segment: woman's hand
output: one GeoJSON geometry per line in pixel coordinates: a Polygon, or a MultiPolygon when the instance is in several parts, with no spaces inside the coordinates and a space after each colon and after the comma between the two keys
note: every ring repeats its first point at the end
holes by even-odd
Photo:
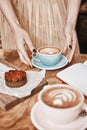
{"type": "Polygon", "coordinates": [[[72,58],[74,54],[77,41],[77,38],[75,30],[77,18],[78,15],[81,2],[81,0],[67,0],[67,10],[66,14],[67,12],[67,17],[66,21],[65,32],[64,30],[65,34],[66,43],[65,48],[66,55],[67,57],[69,62],[71,62],[72,58]]]}
{"type": "Polygon", "coordinates": [[[77,41],[77,37],[75,29],[72,29],[74,28],[70,25],[66,25],[64,33],[65,33],[65,44],[64,53],[68,59],[69,64],[70,63],[72,59],[74,54],[77,41]]]}
{"type": "Polygon", "coordinates": [[[17,48],[18,53],[21,60],[23,62],[28,65],[32,66],[30,59],[28,56],[28,55],[25,49],[25,45],[26,43],[29,48],[30,48],[31,52],[34,48],[33,44],[32,43],[30,38],[29,37],[28,33],[24,30],[22,29],[16,15],[12,5],[11,0],[0,0],[0,9],[3,14],[5,17],[9,25],[11,30],[13,31],[11,32],[15,34],[13,35],[14,37],[17,48]]]}
{"type": "Polygon", "coordinates": [[[12,30],[14,34],[15,41],[17,48],[18,53],[21,61],[26,64],[31,66],[32,67],[31,61],[29,57],[25,48],[25,45],[27,45],[31,52],[33,52],[31,51],[35,48],[34,47],[32,43],[30,38],[29,37],[28,33],[23,29],[19,26],[16,26],[15,29],[12,30]]]}

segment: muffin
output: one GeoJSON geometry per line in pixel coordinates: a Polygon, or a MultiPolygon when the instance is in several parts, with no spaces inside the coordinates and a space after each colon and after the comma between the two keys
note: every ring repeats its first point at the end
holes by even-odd
{"type": "Polygon", "coordinates": [[[5,72],[5,82],[7,86],[13,88],[20,87],[26,84],[27,80],[26,72],[21,70],[10,70],[7,72],[5,72]]]}

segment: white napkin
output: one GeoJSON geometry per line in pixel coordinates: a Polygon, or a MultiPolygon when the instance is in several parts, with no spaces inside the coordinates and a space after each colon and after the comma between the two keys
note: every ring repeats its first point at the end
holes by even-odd
{"type": "Polygon", "coordinates": [[[73,87],[74,87],[78,89],[83,92],[83,94],[87,96],[87,61],[83,62],[85,63],[77,63],[73,65],[72,65],[69,67],[68,67],[60,72],[58,74],[57,72],[57,77],[61,79],[65,82],[73,87]]]}
{"type": "Polygon", "coordinates": [[[9,70],[13,68],[6,67],[8,66],[2,64],[1,62],[0,64],[0,92],[6,94],[18,97],[19,98],[20,98],[30,95],[32,90],[33,89],[37,86],[38,86],[45,76],[45,72],[47,71],[43,70],[39,71],[40,72],[34,71],[26,71],[27,77],[27,83],[23,86],[19,88],[11,88],[6,86],[4,78],[4,73],[9,70]]]}

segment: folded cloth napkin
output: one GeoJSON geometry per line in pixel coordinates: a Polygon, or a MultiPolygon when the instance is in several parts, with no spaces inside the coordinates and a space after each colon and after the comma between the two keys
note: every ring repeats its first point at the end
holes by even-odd
{"type": "Polygon", "coordinates": [[[71,65],[71,66],[66,68],[66,69],[63,70],[58,73],[57,72],[57,77],[61,79],[66,83],[72,86],[73,87],[74,87],[80,90],[80,92],[81,90],[83,94],[87,96],[87,61],[83,62],[85,63],[77,63],[73,65],[71,65]]]}
{"type": "Polygon", "coordinates": [[[32,90],[33,89],[40,84],[40,82],[44,79],[45,75],[45,72],[47,71],[43,70],[39,71],[40,72],[34,71],[26,71],[27,77],[27,83],[23,86],[19,88],[11,88],[7,86],[6,86],[4,78],[4,73],[9,70],[13,68],[10,68],[5,65],[1,63],[0,64],[0,92],[6,94],[18,97],[19,98],[20,98],[30,95],[32,90]]]}

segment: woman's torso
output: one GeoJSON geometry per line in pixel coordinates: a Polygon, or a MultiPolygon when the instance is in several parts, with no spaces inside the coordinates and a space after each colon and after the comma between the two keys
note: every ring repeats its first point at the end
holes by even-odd
{"type": "MultiPolygon", "coordinates": [[[[41,46],[48,46],[46,45],[52,46],[56,46],[62,49],[63,49],[64,45],[64,27],[66,20],[66,3],[65,5],[66,0],[12,0],[13,7],[15,8],[15,11],[20,23],[24,29],[28,32],[33,43],[36,48],[37,48],[41,46]]],[[[8,49],[8,43],[10,47],[10,48],[14,48],[15,42],[13,38],[11,37],[11,33],[9,27],[9,26],[6,21],[6,20],[2,18],[2,21],[3,25],[1,31],[2,29],[2,40],[4,49],[6,46],[8,49]],[[4,44],[5,42],[5,46],[4,44]],[[7,47],[6,45],[7,43],[7,47]],[[11,43],[11,47],[10,45],[11,43]]]]}

